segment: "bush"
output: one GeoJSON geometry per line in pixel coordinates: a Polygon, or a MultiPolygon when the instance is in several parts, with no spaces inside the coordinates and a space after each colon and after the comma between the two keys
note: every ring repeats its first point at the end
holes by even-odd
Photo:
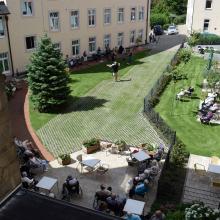
{"type": "Polygon", "coordinates": [[[177,142],[179,143],[176,143],[173,147],[171,154],[170,161],[175,167],[183,168],[185,164],[185,158],[187,157],[188,153],[187,153],[185,145],[181,142],[177,142]]]}
{"type": "Polygon", "coordinates": [[[186,64],[190,60],[192,55],[192,51],[189,49],[184,48],[180,49],[177,55],[177,57],[179,61],[180,62],[184,62],[186,64]]]}
{"type": "Polygon", "coordinates": [[[185,15],[180,15],[174,18],[173,22],[176,24],[185,24],[186,20],[186,15],[184,14],[185,15]]]}
{"type": "Polygon", "coordinates": [[[178,210],[177,210],[173,212],[168,212],[166,216],[166,220],[185,220],[185,215],[184,211],[178,210]]]}
{"type": "Polygon", "coordinates": [[[200,40],[199,41],[200,35],[200,33],[195,32],[193,33],[192,33],[190,37],[187,38],[187,41],[188,45],[192,47],[198,45],[200,40]]]}
{"type": "Polygon", "coordinates": [[[169,19],[166,14],[160,13],[152,13],[151,15],[150,22],[152,27],[156,25],[160,25],[163,26],[165,24],[169,23],[169,19]]]}
{"type": "Polygon", "coordinates": [[[61,158],[63,160],[71,160],[71,158],[69,154],[63,154],[58,156],[60,157],[58,158],[61,158]]]}
{"type": "Polygon", "coordinates": [[[118,146],[118,150],[121,151],[123,151],[125,149],[126,143],[126,142],[122,140],[119,140],[115,142],[115,146],[116,144],[118,146]]]}
{"type": "Polygon", "coordinates": [[[171,24],[164,24],[163,27],[164,30],[167,30],[170,25],[171,24]]]}
{"type": "Polygon", "coordinates": [[[95,138],[93,138],[89,140],[83,142],[84,147],[87,147],[99,145],[99,141],[100,143],[99,139],[95,138]]]}
{"type": "Polygon", "coordinates": [[[181,64],[177,66],[172,70],[171,74],[172,72],[172,79],[175,81],[185,79],[187,79],[187,73],[186,75],[183,71],[183,64],[181,64]]]}

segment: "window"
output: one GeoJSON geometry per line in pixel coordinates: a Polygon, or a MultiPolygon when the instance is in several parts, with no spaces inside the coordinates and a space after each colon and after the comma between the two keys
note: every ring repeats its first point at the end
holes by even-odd
{"type": "Polygon", "coordinates": [[[209,19],[205,19],[204,22],[203,31],[206,32],[207,32],[209,28],[209,24],[210,20],[209,19]]]}
{"type": "Polygon", "coordinates": [[[136,8],[131,8],[131,21],[135,21],[136,19],[136,8]]]}
{"type": "Polygon", "coordinates": [[[110,24],[111,22],[111,9],[104,9],[104,24],[110,24]]]}
{"type": "Polygon", "coordinates": [[[123,23],[124,21],[124,8],[118,8],[118,21],[119,23],[123,23]]]}
{"type": "Polygon", "coordinates": [[[59,43],[55,43],[53,44],[55,49],[57,50],[61,50],[61,43],[57,42],[59,43]]]}
{"type": "Polygon", "coordinates": [[[90,27],[95,26],[96,22],[96,10],[94,9],[89,9],[88,12],[88,23],[90,27]]]}
{"type": "Polygon", "coordinates": [[[212,0],[206,0],[206,9],[211,9],[212,7],[212,0]]]}
{"type": "Polygon", "coordinates": [[[30,36],[25,38],[26,44],[26,49],[29,50],[36,48],[36,37],[34,36],[30,36]]]}
{"type": "Polygon", "coordinates": [[[144,20],[144,7],[142,5],[139,9],[139,20],[144,20]]]}
{"type": "Polygon", "coordinates": [[[8,53],[0,53],[0,68],[3,72],[4,73],[9,72],[9,64],[8,57],[8,53]]]}
{"type": "Polygon", "coordinates": [[[33,14],[33,9],[32,0],[22,0],[21,4],[23,5],[21,5],[22,11],[22,15],[27,16],[32,16],[33,14]]]}
{"type": "Polygon", "coordinates": [[[80,40],[73,40],[72,43],[72,52],[73,56],[78,56],[80,53],[80,40]]]}
{"type": "Polygon", "coordinates": [[[142,29],[138,31],[138,40],[139,42],[143,42],[143,29],[142,29]]]}
{"type": "Polygon", "coordinates": [[[105,48],[108,47],[110,48],[111,44],[111,35],[110,34],[106,34],[105,36],[104,34],[104,46],[105,48]]]}
{"type": "Polygon", "coordinates": [[[4,32],[4,26],[3,21],[3,17],[0,17],[0,37],[3,37],[5,33],[4,32]]]}
{"type": "Polygon", "coordinates": [[[90,37],[89,40],[89,52],[92,53],[96,52],[96,37],[90,37]]]}
{"type": "Polygon", "coordinates": [[[135,31],[134,30],[130,32],[130,44],[135,44],[135,31]]]}
{"type": "Polygon", "coordinates": [[[59,29],[59,13],[57,12],[50,12],[49,16],[50,28],[51,31],[58,31],[59,29]]]}
{"type": "Polygon", "coordinates": [[[123,46],[124,36],[124,34],[122,33],[118,33],[117,44],[119,46],[123,46]]]}
{"type": "Polygon", "coordinates": [[[79,11],[77,10],[73,10],[75,11],[71,11],[71,27],[74,28],[78,28],[79,26],[79,11]]]}

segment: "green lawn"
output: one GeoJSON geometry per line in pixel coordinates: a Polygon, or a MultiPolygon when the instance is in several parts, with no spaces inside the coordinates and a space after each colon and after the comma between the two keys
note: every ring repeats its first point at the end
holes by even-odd
{"type": "MultiPolygon", "coordinates": [[[[98,64],[94,66],[87,69],[73,71],[70,76],[71,81],[70,84],[71,92],[71,97],[69,101],[68,105],[71,105],[72,102],[74,102],[80,97],[84,95],[98,84],[104,80],[108,80],[112,78],[111,72],[110,68],[106,67],[107,62],[103,62],[105,63],[98,64]]],[[[40,113],[34,109],[33,103],[32,103],[30,99],[30,118],[32,126],[36,131],[40,128],[58,114],[40,113]]],[[[121,63],[120,70],[120,76],[122,76],[128,72],[134,65],[137,65],[142,63],[138,60],[146,56],[147,52],[146,51],[142,51],[137,54],[134,55],[134,59],[132,65],[127,65],[126,61],[119,62],[121,63]]]]}
{"type": "MultiPolygon", "coordinates": [[[[38,126],[37,133],[46,148],[55,156],[64,153],[72,152],[80,149],[84,140],[96,137],[113,141],[118,140],[124,140],[129,144],[138,144],[147,142],[160,144],[158,143],[164,143],[146,118],[142,115],[143,107],[143,101],[145,96],[150,90],[160,76],[167,65],[170,61],[176,50],[171,50],[155,54],[145,53],[139,54],[133,66],[122,65],[119,72],[122,77],[120,82],[113,82],[110,69],[105,64],[101,64],[92,68],[71,74],[72,82],[72,98],[69,102],[69,107],[65,113],[59,114],[52,118],[47,117],[48,121],[44,119],[38,126]]],[[[35,116],[35,120],[40,120],[40,114],[39,118],[35,116]]]]}
{"type": "Polygon", "coordinates": [[[193,57],[190,62],[185,65],[184,70],[188,75],[188,79],[179,81],[176,83],[172,82],[167,88],[161,97],[160,102],[156,107],[156,111],[160,113],[160,114],[171,127],[177,132],[177,136],[185,143],[190,153],[208,156],[215,155],[220,156],[220,125],[204,125],[196,120],[196,114],[202,94],[201,89],[201,83],[203,79],[203,72],[207,61],[205,61],[201,58],[193,57]],[[175,100],[175,96],[182,88],[186,88],[190,86],[190,85],[194,87],[198,98],[192,99],[185,99],[185,102],[175,100]]]}

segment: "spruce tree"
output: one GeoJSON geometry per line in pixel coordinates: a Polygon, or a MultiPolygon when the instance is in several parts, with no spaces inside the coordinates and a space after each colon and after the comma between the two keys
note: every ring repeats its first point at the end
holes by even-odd
{"type": "Polygon", "coordinates": [[[29,87],[31,91],[31,99],[33,103],[35,108],[36,108],[41,112],[50,112],[57,109],[66,102],[70,91],[69,86],[68,88],[69,77],[65,70],[66,67],[65,62],[60,51],[56,49],[52,43],[51,39],[45,35],[41,40],[36,51],[33,54],[31,58],[31,62],[28,68],[28,77],[29,87]]]}

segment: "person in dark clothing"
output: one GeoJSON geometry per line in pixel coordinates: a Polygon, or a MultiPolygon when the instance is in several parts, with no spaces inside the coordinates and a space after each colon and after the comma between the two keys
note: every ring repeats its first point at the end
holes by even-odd
{"type": "Polygon", "coordinates": [[[113,72],[113,76],[115,80],[115,82],[117,82],[119,77],[118,72],[120,64],[120,62],[119,64],[116,60],[113,64],[109,65],[107,65],[107,66],[112,68],[113,72]]]}
{"type": "Polygon", "coordinates": [[[75,178],[74,178],[70,175],[69,175],[66,180],[64,184],[63,185],[62,193],[63,195],[63,199],[67,197],[69,195],[73,193],[75,193],[79,194],[79,181],[75,178]]]}

